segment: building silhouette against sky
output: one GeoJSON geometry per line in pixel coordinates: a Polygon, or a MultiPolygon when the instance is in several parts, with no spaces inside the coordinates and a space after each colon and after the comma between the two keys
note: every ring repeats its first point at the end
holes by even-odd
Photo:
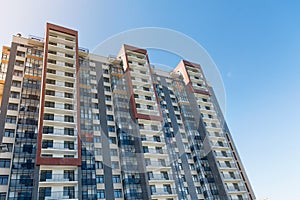
{"type": "Polygon", "coordinates": [[[0,199],[16,200],[89,199],[117,199],[135,200],[139,199],[168,200],[194,200],[198,199],[213,200],[249,200],[256,199],[213,91],[207,82],[199,64],[181,60],[172,72],[161,71],[150,65],[147,50],[127,45],[122,46],[117,56],[107,57],[91,54],[88,50],[78,47],[78,31],[47,23],[45,38],[33,37],[25,38],[20,35],[13,36],[11,47],[4,46],[2,52],[0,85],[1,103],[0,126],[1,143],[0,162],[0,199]]]}

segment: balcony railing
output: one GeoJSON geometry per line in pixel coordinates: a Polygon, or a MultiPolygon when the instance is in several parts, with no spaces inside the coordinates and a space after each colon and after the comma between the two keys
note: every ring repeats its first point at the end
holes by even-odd
{"type": "Polygon", "coordinates": [[[166,161],[160,161],[162,162],[158,161],[152,161],[149,163],[146,162],[146,166],[153,167],[170,167],[170,163],[166,161]]]}
{"type": "Polygon", "coordinates": [[[217,142],[213,143],[214,142],[210,143],[213,145],[211,146],[222,147],[228,147],[230,146],[226,143],[219,143],[217,142]]]}
{"type": "Polygon", "coordinates": [[[71,175],[58,174],[54,174],[48,175],[40,174],[40,182],[59,182],[74,181],[78,181],[78,176],[77,174],[71,175]]]}
{"type": "Polygon", "coordinates": [[[216,155],[214,156],[223,157],[232,157],[232,154],[228,152],[224,153],[218,152],[213,153],[216,155]]]}
{"type": "Polygon", "coordinates": [[[246,188],[243,186],[233,187],[235,186],[227,186],[227,190],[230,192],[242,192],[246,191],[246,188]]]}
{"type": "Polygon", "coordinates": [[[151,176],[148,176],[148,179],[151,180],[170,180],[169,176],[170,177],[168,174],[163,175],[165,174],[155,174],[151,176]]]}
{"type": "Polygon", "coordinates": [[[143,151],[145,152],[143,153],[157,154],[168,154],[168,152],[167,151],[163,149],[158,149],[160,150],[156,149],[148,149],[143,151]]]}
{"type": "Polygon", "coordinates": [[[48,192],[44,192],[40,191],[39,194],[39,196],[38,200],[46,200],[63,199],[78,199],[78,191],[58,191],[52,192],[49,194],[46,193],[48,192]]]}
{"type": "Polygon", "coordinates": [[[174,188],[155,188],[157,189],[152,189],[151,191],[151,195],[165,195],[176,194],[176,192],[174,188]]]}
{"type": "Polygon", "coordinates": [[[240,175],[236,174],[231,175],[229,174],[223,174],[223,178],[226,179],[233,179],[231,180],[237,179],[241,179],[240,175]]]}
{"type": "Polygon", "coordinates": [[[58,143],[43,143],[42,145],[42,149],[54,149],[69,150],[77,150],[77,143],[72,144],[58,143]]]}
{"type": "Polygon", "coordinates": [[[219,166],[222,168],[236,168],[236,164],[231,162],[232,163],[225,164],[227,163],[219,163],[219,166]]]}
{"type": "Polygon", "coordinates": [[[74,130],[73,134],[72,132],[65,131],[64,129],[55,128],[54,127],[53,132],[46,132],[48,133],[44,132],[43,134],[49,134],[56,135],[71,136],[77,135],[77,134],[74,130]]]}

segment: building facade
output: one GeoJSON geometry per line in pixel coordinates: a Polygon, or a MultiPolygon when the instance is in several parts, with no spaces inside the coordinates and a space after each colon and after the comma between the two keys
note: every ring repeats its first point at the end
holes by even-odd
{"type": "Polygon", "coordinates": [[[134,200],[141,199],[164,200],[253,200],[255,197],[252,189],[213,91],[207,82],[199,64],[182,60],[171,73],[155,69],[150,63],[147,50],[124,44],[116,57],[107,57],[91,54],[88,50],[78,47],[78,31],[47,23],[45,38],[14,36],[11,46],[2,48],[0,79],[1,112],[0,120],[0,199],[15,200],[85,199],[134,200]]]}

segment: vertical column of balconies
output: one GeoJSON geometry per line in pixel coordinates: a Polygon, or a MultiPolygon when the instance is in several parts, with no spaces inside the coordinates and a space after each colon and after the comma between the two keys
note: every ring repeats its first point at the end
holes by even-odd
{"type": "Polygon", "coordinates": [[[85,52],[79,52],[80,58],[79,57],[80,83],[80,117],[80,138],[81,146],[82,164],[79,173],[80,182],[81,186],[81,194],[79,193],[82,199],[97,199],[96,187],[97,189],[96,180],[96,170],[95,161],[100,161],[99,158],[100,154],[99,151],[95,151],[95,149],[98,149],[100,145],[99,144],[101,140],[100,131],[99,118],[98,99],[96,98],[97,92],[97,87],[95,67],[95,63],[92,62],[91,63],[85,52]]]}
{"type": "Polygon", "coordinates": [[[242,179],[246,187],[242,187],[242,189],[237,188],[235,184],[234,189],[237,194],[238,195],[236,195],[230,198],[235,200],[240,199],[247,199],[251,200],[255,199],[255,196],[250,184],[244,168],[237,151],[230,133],[230,131],[225,120],[223,115],[216,98],[213,88],[209,85],[209,90],[211,94],[211,101],[214,106],[216,113],[218,119],[225,137],[227,139],[228,145],[232,152],[228,153],[222,152],[221,154],[217,153],[217,156],[225,158],[226,157],[230,157],[234,158],[236,167],[238,170],[238,172],[229,170],[225,170],[228,172],[226,173],[222,173],[222,177],[223,177],[229,181],[231,180],[232,183],[238,183],[242,179]],[[246,189],[249,195],[248,199],[246,195],[241,195],[241,190],[245,190],[246,189]]]}
{"type": "Polygon", "coordinates": [[[126,79],[124,75],[123,70],[121,66],[110,65],[110,76],[112,92],[113,100],[113,107],[115,119],[117,135],[118,140],[120,164],[121,168],[122,182],[124,194],[124,199],[128,200],[139,199],[144,199],[146,191],[143,191],[143,183],[140,171],[139,171],[138,167],[140,163],[139,160],[140,153],[136,149],[136,139],[133,127],[135,126],[134,122],[130,114],[128,87],[126,79]]]}
{"type": "Polygon", "coordinates": [[[123,50],[123,54],[121,55],[124,65],[124,69],[127,73],[128,84],[130,88],[130,98],[133,115],[136,120],[142,141],[143,154],[145,161],[147,174],[149,182],[151,197],[160,199],[169,198],[175,198],[177,194],[173,191],[174,185],[174,180],[157,180],[157,177],[161,176],[161,173],[167,174],[170,172],[169,159],[165,142],[158,142],[160,141],[164,141],[164,137],[162,131],[162,116],[158,100],[157,94],[155,90],[152,74],[148,57],[146,50],[124,45],[123,50]]]}
{"type": "Polygon", "coordinates": [[[4,54],[5,62],[2,61],[1,67],[5,80],[3,91],[1,110],[1,132],[4,133],[2,148],[0,154],[0,158],[1,166],[5,169],[0,169],[1,173],[2,184],[0,187],[1,198],[6,197],[10,199],[15,199],[22,196],[30,198],[33,197],[32,190],[34,190],[33,184],[35,175],[34,171],[37,130],[38,103],[42,63],[42,55],[43,42],[36,42],[35,45],[30,44],[32,40],[18,36],[14,36],[12,45],[10,49],[5,48],[4,54]],[[33,52],[37,52],[37,55],[33,55],[33,52]],[[9,182],[9,188],[6,187],[9,182]],[[6,196],[7,189],[9,191],[6,196]],[[10,174],[10,179],[8,178],[10,174]]]}
{"type": "Polygon", "coordinates": [[[44,64],[42,80],[42,88],[40,117],[37,156],[37,163],[40,167],[39,170],[40,176],[46,173],[50,181],[46,178],[46,184],[39,184],[39,199],[54,198],[65,198],[78,199],[78,165],[81,165],[81,147],[79,137],[80,125],[80,121],[78,116],[79,112],[79,77],[78,54],[78,43],[77,32],[69,29],[50,24],[47,24],[44,59],[44,64]],[[70,185],[63,180],[71,178],[73,182],[70,185]],[[57,177],[54,181],[52,177],[57,177]]]}
{"type": "Polygon", "coordinates": [[[205,133],[210,145],[211,151],[217,163],[216,163],[226,192],[230,198],[240,198],[238,197],[248,198],[248,196],[243,183],[240,178],[238,168],[237,170],[236,164],[227,140],[222,129],[222,125],[217,117],[217,115],[213,104],[211,100],[211,95],[206,81],[203,73],[199,65],[185,61],[182,61],[181,73],[185,76],[184,79],[190,90],[194,95],[196,99],[201,115],[205,129],[205,133]]]}
{"type": "Polygon", "coordinates": [[[178,102],[178,105],[182,119],[185,129],[185,133],[181,135],[184,143],[184,148],[190,150],[185,154],[187,155],[189,167],[195,182],[197,193],[203,195],[205,199],[218,199],[218,193],[215,185],[213,176],[209,166],[205,159],[206,159],[204,153],[203,154],[202,140],[199,133],[202,125],[197,119],[197,116],[193,113],[191,104],[188,96],[189,92],[185,86],[182,80],[178,79],[173,79],[172,83],[174,94],[178,102]]]}
{"type": "Polygon", "coordinates": [[[185,176],[181,173],[182,168],[182,164],[180,161],[180,157],[177,146],[178,146],[177,143],[174,132],[180,132],[176,130],[180,128],[180,124],[177,124],[173,126],[175,122],[174,121],[172,126],[172,124],[169,113],[170,111],[169,106],[174,106],[172,105],[167,105],[167,102],[165,100],[165,93],[168,93],[169,89],[168,91],[168,86],[165,80],[165,77],[159,77],[158,73],[157,72],[156,78],[158,82],[156,86],[156,90],[159,98],[160,104],[161,110],[162,108],[163,124],[163,130],[165,142],[167,147],[170,161],[171,161],[169,166],[171,167],[173,173],[169,172],[168,173],[168,178],[170,178],[169,175],[172,175],[172,177],[175,183],[176,188],[175,189],[179,199],[185,200],[188,199],[188,195],[185,191],[187,186],[184,182],[186,181],[181,177],[185,176]],[[174,129],[175,126],[175,130],[174,129]]]}
{"type": "Polygon", "coordinates": [[[1,119],[1,135],[0,139],[1,147],[0,153],[1,161],[0,159],[1,165],[0,169],[1,173],[2,184],[3,183],[0,187],[0,193],[2,198],[6,199],[8,190],[9,181],[11,165],[12,157],[12,151],[13,141],[8,141],[14,139],[15,135],[17,119],[17,113],[14,113],[14,115],[10,115],[8,119],[6,119],[6,114],[9,110],[8,106],[9,102],[13,103],[17,106],[17,110],[20,102],[20,91],[17,92],[13,91],[10,93],[16,94],[15,98],[10,98],[6,92],[9,92],[9,85],[12,81],[12,74],[14,69],[15,61],[15,56],[17,47],[17,43],[11,47],[2,47],[1,68],[1,78],[0,76],[1,82],[1,115],[0,113],[1,119]],[[8,74],[8,78],[6,78],[7,72],[11,72],[8,74]],[[7,87],[5,91],[5,86],[7,87]],[[9,63],[9,59],[11,60],[9,63]]]}

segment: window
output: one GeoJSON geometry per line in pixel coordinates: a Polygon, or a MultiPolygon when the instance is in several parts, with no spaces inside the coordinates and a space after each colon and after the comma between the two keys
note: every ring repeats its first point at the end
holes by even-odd
{"type": "Polygon", "coordinates": [[[73,58],[73,55],[67,54],[65,54],[65,57],[69,58],[73,58]]]}
{"type": "Polygon", "coordinates": [[[198,181],[198,176],[197,175],[193,175],[193,177],[192,177],[194,182],[198,182],[199,180],[198,181]]]}
{"type": "Polygon", "coordinates": [[[74,84],[69,82],[65,82],[65,87],[71,87],[71,89],[74,85],[74,84]]]}
{"type": "Polygon", "coordinates": [[[11,143],[3,143],[4,146],[5,144],[6,148],[7,146],[8,152],[12,152],[13,144],[11,143]]]}
{"type": "Polygon", "coordinates": [[[7,115],[6,119],[6,123],[14,123],[12,124],[16,123],[16,116],[11,116],[7,115]]]}
{"type": "Polygon", "coordinates": [[[69,77],[73,77],[74,76],[73,73],[65,72],[65,76],[69,77]]]}
{"type": "Polygon", "coordinates": [[[74,117],[72,116],[65,115],[64,117],[64,121],[67,122],[74,122],[74,117]]]}
{"type": "Polygon", "coordinates": [[[147,100],[151,100],[153,99],[149,96],[145,96],[145,99],[147,100]]]}
{"type": "Polygon", "coordinates": [[[18,104],[10,103],[9,102],[8,109],[9,110],[18,110],[18,104]]]}
{"type": "Polygon", "coordinates": [[[141,105],[137,103],[136,104],[136,108],[141,108],[141,105]]]}
{"type": "Polygon", "coordinates": [[[110,92],[110,87],[108,86],[104,86],[104,91],[110,92]]]}
{"type": "Polygon", "coordinates": [[[75,66],[73,64],[69,63],[65,63],[65,66],[68,67],[73,68],[75,66]]]}
{"type": "Polygon", "coordinates": [[[139,129],[144,129],[144,124],[139,124],[139,129]]]}
{"type": "Polygon", "coordinates": [[[56,70],[51,69],[47,69],[48,74],[49,73],[56,74],[56,70]]]}
{"type": "Polygon", "coordinates": [[[45,198],[46,197],[50,197],[51,195],[51,187],[41,187],[39,193],[41,197],[45,198]]]}
{"type": "Polygon", "coordinates": [[[100,161],[96,161],[95,163],[96,169],[103,169],[103,163],[100,161]]]}
{"type": "Polygon", "coordinates": [[[138,94],[134,94],[134,98],[139,98],[139,95],[138,94]]]}
{"type": "Polygon", "coordinates": [[[163,154],[163,150],[162,147],[155,147],[156,153],[163,154]]]}
{"type": "Polygon", "coordinates": [[[73,94],[71,93],[69,93],[65,92],[65,98],[73,98],[73,94]]]}
{"type": "Polygon", "coordinates": [[[0,195],[0,200],[6,200],[6,193],[5,192],[1,192],[0,195]]]}
{"type": "Polygon", "coordinates": [[[152,165],[151,164],[151,160],[149,158],[145,158],[145,162],[146,166],[152,165]]]}
{"type": "Polygon", "coordinates": [[[49,107],[54,108],[55,106],[55,102],[53,102],[45,101],[45,107],[49,107]]]}
{"type": "Polygon", "coordinates": [[[11,86],[17,87],[21,87],[21,83],[22,82],[18,81],[13,80],[11,86]]]}
{"type": "Polygon", "coordinates": [[[65,102],[64,107],[64,109],[71,110],[73,110],[73,105],[71,104],[66,104],[65,102]]]}
{"type": "Polygon", "coordinates": [[[108,131],[111,132],[115,132],[115,127],[113,126],[108,126],[108,131]]]}
{"type": "Polygon", "coordinates": [[[110,101],[111,101],[111,96],[105,95],[105,100],[110,101]]]}
{"type": "Polygon", "coordinates": [[[147,172],[148,176],[149,181],[150,180],[154,178],[153,172],[149,171],[151,172],[147,172]]]}
{"type": "Polygon", "coordinates": [[[143,152],[145,153],[149,153],[149,149],[148,146],[143,146],[143,152]]]}
{"type": "Polygon", "coordinates": [[[105,192],[102,188],[101,190],[97,190],[97,198],[100,199],[104,199],[105,197],[105,192]]]}
{"type": "Polygon", "coordinates": [[[109,83],[109,78],[104,77],[103,81],[109,83]]]}
{"type": "Polygon", "coordinates": [[[119,169],[119,163],[116,161],[112,161],[111,164],[112,169],[119,169]]]}
{"type": "Polygon", "coordinates": [[[14,71],[13,75],[17,76],[22,77],[23,73],[22,71],[18,70],[14,70],[14,71]]]}
{"type": "Polygon", "coordinates": [[[66,186],[68,187],[63,187],[63,196],[68,196],[69,198],[70,199],[74,199],[75,197],[75,187],[73,186],[66,186]]]}
{"type": "Polygon", "coordinates": [[[112,115],[107,115],[107,121],[114,121],[114,119],[112,115]]]}
{"type": "Polygon", "coordinates": [[[109,137],[109,140],[110,144],[116,144],[116,137],[109,137]]]}
{"type": "Polygon", "coordinates": [[[54,120],[54,114],[45,113],[44,116],[44,120],[54,120]]]}
{"type": "Polygon", "coordinates": [[[106,110],[108,111],[112,111],[112,106],[110,105],[106,105],[106,110]]]}
{"type": "Polygon", "coordinates": [[[94,142],[101,143],[101,137],[99,136],[94,136],[94,142]]]}
{"type": "Polygon", "coordinates": [[[117,150],[115,149],[111,149],[110,151],[110,155],[113,156],[117,156],[118,154],[117,150]]]}
{"type": "Polygon", "coordinates": [[[146,79],[141,79],[143,83],[144,82],[148,82],[148,80],[146,79]]]}
{"type": "Polygon", "coordinates": [[[74,141],[64,141],[64,148],[67,149],[74,150],[74,141]]]}
{"type": "Polygon", "coordinates": [[[146,87],[143,87],[143,90],[146,91],[150,91],[150,89],[146,87]]]}
{"type": "Polygon", "coordinates": [[[64,179],[66,179],[70,181],[74,181],[75,179],[75,175],[74,170],[64,170],[64,179]]]}
{"type": "Polygon", "coordinates": [[[147,105],[147,109],[150,110],[154,110],[154,107],[150,105],[147,105]]]}
{"type": "Polygon", "coordinates": [[[161,142],[161,140],[159,136],[153,136],[153,140],[157,142],[161,142]]]}
{"type": "Polygon", "coordinates": [[[53,140],[43,140],[42,143],[42,148],[53,148],[53,140]]]}
{"type": "Polygon", "coordinates": [[[205,106],[206,111],[207,110],[210,110],[210,107],[209,106],[205,106]]]}
{"type": "Polygon", "coordinates": [[[151,194],[154,195],[152,194],[156,193],[156,189],[155,185],[150,185],[151,194]]]}
{"type": "Polygon", "coordinates": [[[104,183],[104,176],[102,175],[96,175],[96,183],[104,183]]]}
{"type": "Polygon", "coordinates": [[[18,98],[16,99],[20,98],[20,93],[12,91],[11,90],[10,97],[11,98],[18,98]]]}
{"type": "Polygon", "coordinates": [[[156,125],[151,125],[151,130],[158,131],[158,126],[156,125]]]}
{"type": "Polygon", "coordinates": [[[0,168],[10,168],[10,160],[8,159],[0,159],[0,168]]]}
{"type": "Polygon", "coordinates": [[[112,180],[113,178],[113,183],[120,183],[121,182],[120,175],[113,175],[112,180]]]}
{"type": "Polygon", "coordinates": [[[46,126],[44,126],[43,129],[43,133],[48,134],[53,134],[54,130],[54,127],[46,126]]]}
{"type": "Polygon", "coordinates": [[[64,135],[72,135],[73,137],[74,133],[74,128],[64,128],[64,135]]]}
{"type": "Polygon", "coordinates": [[[93,114],[93,118],[97,120],[101,119],[100,118],[100,115],[98,114],[93,114]]]}
{"type": "Polygon", "coordinates": [[[46,95],[55,96],[55,91],[51,90],[46,90],[46,95]]]}
{"type": "Polygon", "coordinates": [[[13,129],[5,129],[4,136],[5,137],[14,137],[14,134],[15,130],[13,129]]]}
{"type": "Polygon", "coordinates": [[[184,192],[187,196],[189,193],[189,191],[187,187],[184,188],[184,192]]]}
{"type": "Polygon", "coordinates": [[[40,181],[46,181],[46,179],[52,179],[52,170],[41,170],[40,179],[40,181]]]}
{"type": "Polygon", "coordinates": [[[52,79],[46,79],[46,83],[49,84],[55,84],[56,81],[52,79]]]}
{"type": "Polygon", "coordinates": [[[8,183],[8,176],[2,175],[0,175],[0,185],[7,185],[8,183]]]}
{"type": "Polygon", "coordinates": [[[115,189],[114,192],[114,197],[117,198],[122,198],[122,190],[120,189],[115,189]]]}
{"type": "Polygon", "coordinates": [[[53,42],[49,42],[50,45],[57,46],[57,43],[53,42]]]}

